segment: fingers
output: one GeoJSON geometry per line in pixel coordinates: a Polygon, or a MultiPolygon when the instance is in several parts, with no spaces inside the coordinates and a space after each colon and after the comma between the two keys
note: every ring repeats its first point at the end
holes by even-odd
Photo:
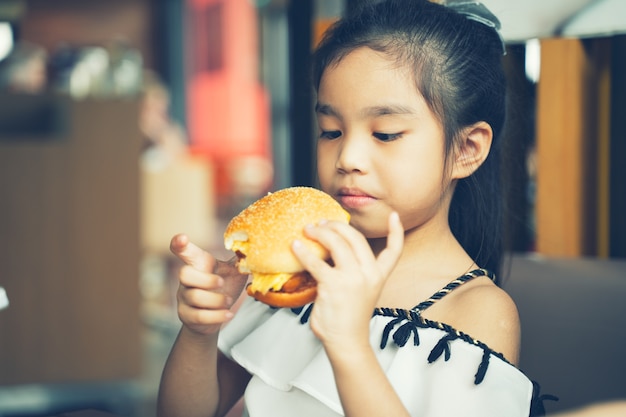
{"type": "Polygon", "coordinates": [[[179,288],[178,296],[182,304],[195,308],[202,309],[217,309],[228,308],[232,303],[232,299],[222,293],[218,292],[219,288],[204,288],[196,286],[192,287],[183,285],[179,288]]]}
{"type": "Polygon", "coordinates": [[[170,246],[170,251],[187,264],[201,271],[212,272],[213,269],[216,263],[215,258],[208,253],[189,241],[189,237],[184,234],[178,234],[171,239],[170,246]]]}
{"type": "Polygon", "coordinates": [[[307,249],[303,243],[299,240],[295,240],[292,245],[292,250],[294,254],[298,259],[303,266],[305,270],[312,274],[315,279],[320,276],[323,276],[324,272],[329,270],[330,266],[311,251],[307,249]]]}
{"type": "Polygon", "coordinates": [[[220,276],[215,274],[208,274],[198,270],[194,267],[190,265],[184,265],[179,272],[179,281],[182,286],[189,288],[196,288],[209,291],[215,291],[221,289],[224,283],[224,279],[220,276]]]}
{"type": "Polygon", "coordinates": [[[191,331],[208,334],[218,331],[221,326],[233,317],[233,312],[227,309],[200,309],[191,307],[183,304],[179,304],[178,313],[181,320],[191,331]]]}
{"type": "Polygon", "coordinates": [[[370,263],[372,259],[370,246],[364,236],[350,225],[339,222],[322,222],[317,226],[308,226],[305,231],[306,236],[316,241],[330,251],[335,266],[339,268],[353,266],[355,261],[362,265],[370,263]]]}
{"type": "Polygon", "coordinates": [[[220,326],[231,318],[233,314],[230,308],[234,302],[233,297],[234,292],[238,294],[243,286],[242,279],[231,279],[234,266],[228,263],[220,263],[210,254],[189,241],[188,237],[182,233],[172,238],[170,244],[171,251],[186,264],[180,268],[178,275],[179,285],[177,294],[178,304],[178,315],[185,326],[194,332],[205,334],[213,333],[219,330],[220,326]],[[227,285],[226,281],[222,276],[217,274],[218,269],[229,277],[229,281],[236,281],[227,285]]]}
{"type": "Polygon", "coordinates": [[[178,315],[183,323],[192,330],[203,334],[216,332],[223,323],[232,318],[233,314],[229,309],[233,303],[233,299],[223,291],[225,280],[218,275],[203,272],[190,265],[184,265],[179,272],[179,287],[177,295],[178,301],[178,315]]]}
{"type": "MultiPolygon", "coordinates": [[[[310,226],[305,229],[305,234],[310,238],[315,240],[328,249],[331,254],[335,268],[353,268],[357,265],[366,270],[378,270],[385,277],[389,274],[395,265],[402,251],[404,238],[404,231],[397,213],[391,212],[388,221],[388,233],[386,247],[375,257],[367,240],[360,232],[349,225],[339,222],[332,222],[322,223],[318,226],[310,226]]],[[[315,276],[317,272],[322,273],[331,267],[325,262],[319,259],[309,251],[299,242],[294,242],[293,250],[305,267],[315,276]]]]}
{"type": "Polygon", "coordinates": [[[212,333],[218,330],[221,325],[233,317],[233,313],[228,308],[233,301],[223,294],[198,288],[192,288],[181,285],[178,292],[178,315],[181,321],[190,329],[195,332],[206,333],[212,333]]]}

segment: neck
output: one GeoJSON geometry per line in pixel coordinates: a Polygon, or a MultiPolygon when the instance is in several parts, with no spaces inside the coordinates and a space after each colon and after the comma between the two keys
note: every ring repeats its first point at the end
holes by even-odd
{"type": "MultiPolygon", "coordinates": [[[[462,247],[451,231],[447,222],[434,221],[406,230],[403,250],[395,270],[394,275],[399,271],[411,271],[412,277],[428,276],[432,277],[439,276],[443,278],[455,278],[457,274],[461,275],[470,269],[476,267],[475,263],[462,247]]],[[[386,247],[386,238],[369,239],[372,250],[376,256],[386,247]]]]}
{"type": "MultiPolygon", "coordinates": [[[[474,262],[463,249],[448,228],[438,231],[432,230],[433,234],[422,229],[418,230],[409,230],[405,232],[405,243],[401,256],[391,274],[387,279],[378,301],[379,306],[392,306],[402,308],[411,308],[440,289],[448,283],[476,267],[474,262]]],[[[381,242],[374,242],[379,247],[381,242]]]]}

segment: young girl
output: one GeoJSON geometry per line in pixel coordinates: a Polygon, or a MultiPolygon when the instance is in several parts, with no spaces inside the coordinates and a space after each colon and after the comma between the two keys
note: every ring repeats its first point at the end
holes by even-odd
{"type": "Polygon", "coordinates": [[[495,17],[477,3],[444,6],[423,0],[386,0],[363,8],[358,14],[341,20],[329,31],[316,52],[314,71],[319,129],[317,164],[320,187],[339,201],[351,215],[350,226],[327,221],[306,228],[305,233],[329,249],[333,265],[317,260],[297,240],[291,249],[319,283],[316,303],[297,310],[274,309],[247,297],[234,318],[231,310],[247,279],[236,272],[233,262],[219,262],[180,235],[172,239],[172,251],[188,264],[180,273],[179,312],[183,325],[164,370],[159,397],[159,416],[223,416],[245,392],[245,416],[437,416],[524,417],[529,415],[534,385],[517,367],[520,325],[515,304],[495,283],[501,259],[498,151],[504,116],[505,81],[501,65],[503,49],[495,17]]]}

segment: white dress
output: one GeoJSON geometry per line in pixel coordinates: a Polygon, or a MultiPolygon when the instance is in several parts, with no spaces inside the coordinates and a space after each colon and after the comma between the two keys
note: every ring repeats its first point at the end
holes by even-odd
{"type": "MultiPolygon", "coordinates": [[[[412,416],[429,417],[473,416],[482,417],[529,417],[534,385],[521,371],[483,344],[448,326],[421,318],[417,305],[416,310],[377,309],[370,322],[370,342],[382,367],[401,400],[412,416]]],[[[236,316],[220,334],[219,347],[222,352],[245,368],[253,376],[244,395],[245,408],[243,416],[302,417],[332,417],[344,415],[334,380],[332,369],[321,343],[313,334],[307,321],[310,305],[299,311],[288,309],[275,309],[249,298],[242,305],[236,316]]],[[[428,307],[434,300],[419,304],[428,307]]]]}

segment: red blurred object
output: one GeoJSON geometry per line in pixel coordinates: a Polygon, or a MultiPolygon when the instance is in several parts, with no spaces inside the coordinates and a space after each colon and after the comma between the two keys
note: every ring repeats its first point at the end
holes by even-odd
{"type": "Polygon", "coordinates": [[[268,93],[258,79],[258,40],[256,8],[251,0],[187,0],[188,22],[188,69],[187,93],[188,126],[192,152],[207,155],[215,164],[218,196],[228,197],[237,192],[238,186],[229,167],[233,161],[249,158],[266,160],[271,168],[270,117],[268,93]]]}

